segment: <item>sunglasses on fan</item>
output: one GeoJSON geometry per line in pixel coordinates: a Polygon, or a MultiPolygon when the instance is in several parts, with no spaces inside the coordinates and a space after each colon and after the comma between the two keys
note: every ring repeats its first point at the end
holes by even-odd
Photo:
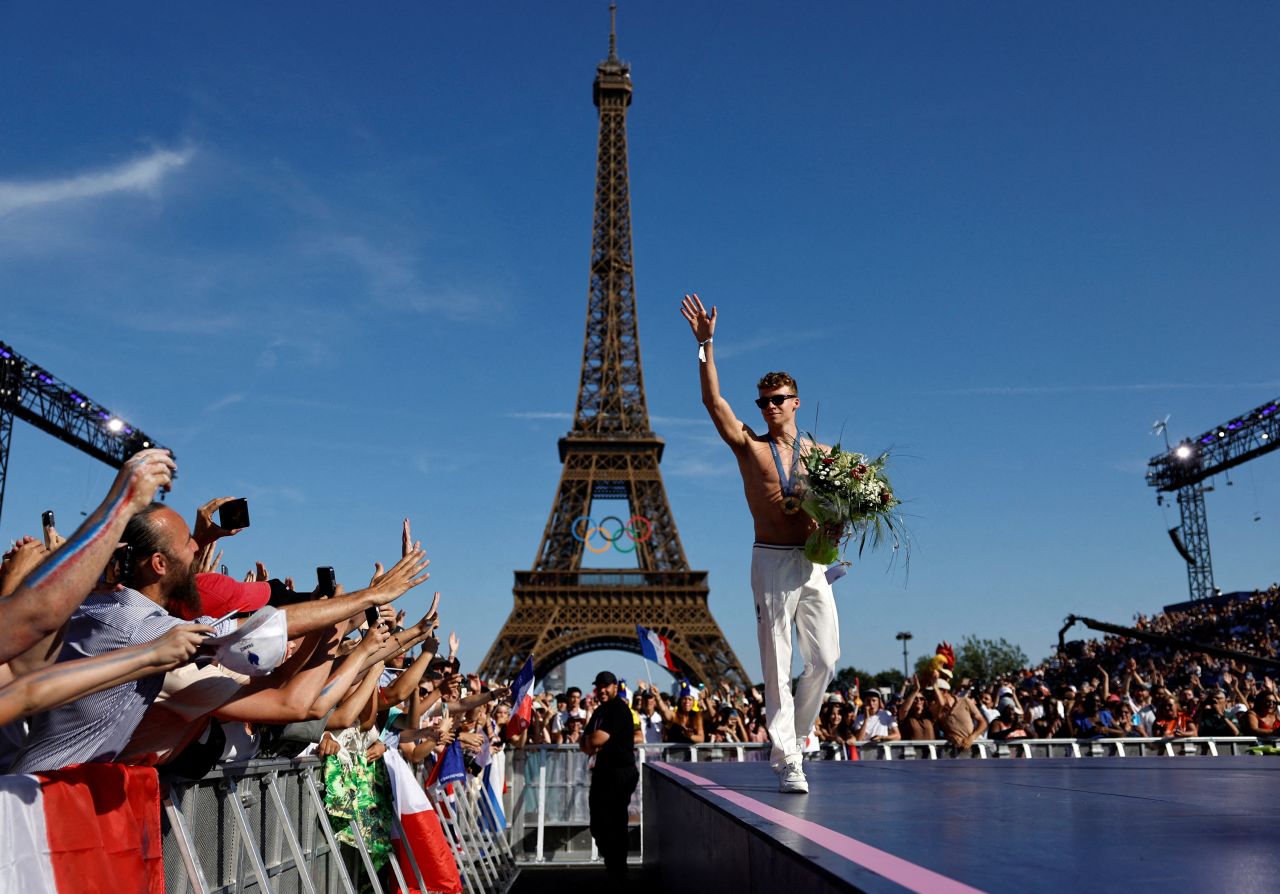
{"type": "Polygon", "coordinates": [[[789,395],[773,395],[757,398],[754,402],[758,408],[763,409],[770,404],[777,407],[781,407],[787,400],[797,397],[794,393],[789,395]]]}

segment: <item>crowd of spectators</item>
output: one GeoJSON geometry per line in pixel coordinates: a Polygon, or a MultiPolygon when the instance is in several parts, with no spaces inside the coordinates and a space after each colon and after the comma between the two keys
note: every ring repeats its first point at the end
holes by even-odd
{"type": "MultiPolygon", "coordinates": [[[[846,689],[829,693],[815,729],[819,740],[848,748],[858,743],[898,740],[946,742],[955,754],[967,751],[978,739],[1060,738],[1083,739],[1126,737],[1166,738],[1246,736],[1266,740],[1280,736],[1280,720],[1277,716],[1277,674],[1249,661],[1217,658],[1193,647],[1154,643],[1128,636],[1108,636],[1102,639],[1067,642],[1042,663],[988,680],[942,681],[934,673],[911,677],[899,691],[846,689]]],[[[1134,628],[1189,643],[1275,660],[1280,585],[1245,596],[1136,618],[1134,628]]]]}
{"type": "Polygon", "coordinates": [[[447,655],[438,640],[440,593],[424,616],[411,626],[393,602],[428,579],[428,560],[404,521],[396,560],[385,569],[378,563],[369,584],[349,593],[319,572],[315,590],[299,589],[291,578],[272,578],[261,563],[241,581],[220,570],[219,540],[245,532],[215,522],[215,513],[232,498],[215,499],[200,507],[192,525],[155,497],[171,488],[177,467],[166,450],[148,449],[126,461],[103,502],[68,539],[46,524],[42,537],[24,536],[8,548],[0,565],[0,773],[42,773],[78,764],[107,762],[157,767],[162,780],[196,780],[221,761],[314,754],[325,761],[325,802],[340,841],[354,845],[353,825],[361,830],[376,865],[384,868],[391,850],[391,799],[384,755],[393,750],[410,763],[434,762],[456,742],[472,780],[486,768],[498,768],[497,791],[501,791],[507,689],[460,673],[457,638],[450,633],[447,655]]]}
{"type": "MultiPolygon", "coordinates": [[[[1277,716],[1277,674],[1189,649],[1151,644],[1131,637],[1108,636],[1103,639],[1068,642],[1043,662],[988,680],[957,679],[931,672],[909,678],[900,689],[832,686],[805,747],[810,753],[825,746],[849,752],[861,745],[901,740],[943,742],[954,755],[969,753],[975,742],[1026,738],[1089,739],[1108,737],[1164,738],[1250,736],[1265,740],[1280,736],[1280,720],[1277,716]]],[[[745,689],[723,682],[707,688],[677,681],[669,694],[641,680],[627,696],[634,712],[637,743],[767,743],[764,702],[757,688],[745,689]]],[[[1137,618],[1134,627],[1178,639],[1264,657],[1275,657],[1280,585],[1244,598],[1137,618]]],[[[543,693],[535,698],[532,725],[516,744],[571,744],[577,742],[593,708],[591,697],[572,687],[562,694],[543,693]]]]}
{"type": "MultiPolygon", "coordinates": [[[[126,461],[101,506],[65,541],[52,525],[11,545],[0,564],[0,772],[32,774],[90,761],[150,765],[172,779],[198,779],[219,761],[314,754],[325,760],[326,803],[342,841],[351,843],[350,825],[359,826],[378,864],[390,854],[390,802],[383,756],[392,749],[411,764],[435,763],[447,747],[458,742],[472,777],[496,765],[501,792],[505,752],[527,745],[580,743],[594,708],[593,697],[576,689],[534,695],[528,724],[512,723],[506,683],[461,673],[457,639],[451,633],[445,655],[438,639],[439,593],[426,614],[411,626],[392,603],[427,580],[428,560],[404,521],[396,561],[352,593],[321,578],[312,592],[270,575],[261,563],[240,581],[220,571],[219,541],[243,530],[222,527],[213,516],[230,498],[213,499],[198,510],[191,524],[154,497],[171,487],[176,467],[167,451],[151,449],[126,461]]],[[[911,677],[900,690],[837,688],[829,692],[805,750],[898,740],[945,741],[955,754],[966,753],[978,739],[1227,736],[1273,737],[1280,733],[1275,674],[1186,648],[1112,636],[1068,643],[1043,663],[991,680],[951,680],[947,672],[911,677]]],[[[628,690],[620,694],[632,708],[636,743],[766,743],[765,704],[759,690],[716,681],[707,686],[678,682],[668,691],[641,680],[628,690]]],[[[1280,586],[1250,596],[1136,619],[1137,628],[1182,640],[1274,657],[1280,586]]]]}

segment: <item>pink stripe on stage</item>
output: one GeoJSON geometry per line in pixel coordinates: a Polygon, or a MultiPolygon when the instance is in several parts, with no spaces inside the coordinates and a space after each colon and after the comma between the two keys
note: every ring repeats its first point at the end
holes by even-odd
{"type": "Polygon", "coordinates": [[[726,788],[710,780],[664,762],[665,770],[708,790],[716,796],[795,833],[843,858],[908,889],[923,894],[983,894],[980,890],[893,855],[814,822],[802,819],[743,794],[726,788]]]}

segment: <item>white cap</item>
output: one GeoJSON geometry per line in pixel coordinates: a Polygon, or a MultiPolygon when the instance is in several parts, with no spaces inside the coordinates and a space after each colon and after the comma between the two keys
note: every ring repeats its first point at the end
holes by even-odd
{"type": "Polygon", "coordinates": [[[263,676],[269,674],[284,660],[287,649],[287,618],[284,612],[270,606],[265,606],[252,614],[247,621],[232,633],[206,640],[207,644],[218,647],[214,658],[227,669],[251,676],[263,676]]]}

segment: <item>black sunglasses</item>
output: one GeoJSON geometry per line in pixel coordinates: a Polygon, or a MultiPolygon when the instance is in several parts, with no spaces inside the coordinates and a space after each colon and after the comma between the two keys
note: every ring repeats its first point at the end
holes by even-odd
{"type": "Polygon", "coordinates": [[[789,395],[772,395],[758,398],[754,401],[758,408],[763,409],[770,404],[781,407],[785,401],[797,397],[794,393],[789,395]]]}

